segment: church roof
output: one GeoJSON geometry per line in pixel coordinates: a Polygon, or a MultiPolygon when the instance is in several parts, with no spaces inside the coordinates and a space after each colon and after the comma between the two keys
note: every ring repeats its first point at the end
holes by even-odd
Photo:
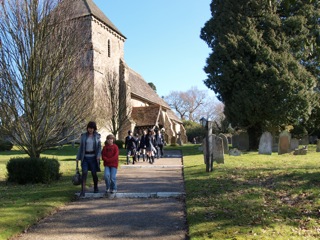
{"type": "Polygon", "coordinates": [[[168,115],[170,119],[175,121],[179,123],[183,123],[182,122],[170,108],[167,112],[168,115]]]}
{"type": "Polygon", "coordinates": [[[113,30],[123,37],[126,38],[117,28],[106,16],[97,6],[93,1],[94,0],[74,0],[69,2],[69,0],[68,0],[68,4],[73,4],[72,9],[74,9],[74,16],[72,17],[77,17],[94,16],[113,30]]]}
{"type": "Polygon", "coordinates": [[[129,67],[129,83],[131,87],[131,93],[138,97],[148,101],[151,103],[159,105],[168,109],[170,109],[170,106],[156,93],[142,77],[142,76],[137,73],[131,69],[129,67]]]}
{"type": "Polygon", "coordinates": [[[145,107],[133,107],[132,110],[131,116],[134,121],[135,121],[136,125],[141,127],[144,126],[154,126],[158,123],[156,122],[157,118],[158,114],[159,114],[160,106],[149,106],[145,107]]]}

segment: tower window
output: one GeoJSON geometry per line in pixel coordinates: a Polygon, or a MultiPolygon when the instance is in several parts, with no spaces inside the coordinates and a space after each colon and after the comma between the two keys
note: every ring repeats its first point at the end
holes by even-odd
{"type": "Polygon", "coordinates": [[[108,56],[110,59],[111,55],[111,46],[110,39],[108,39],[108,56]]]}

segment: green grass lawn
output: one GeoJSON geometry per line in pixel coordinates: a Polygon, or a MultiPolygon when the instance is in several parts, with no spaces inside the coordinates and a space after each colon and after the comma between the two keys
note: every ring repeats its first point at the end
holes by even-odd
{"type": "Polygon", "coordinates": [[[299,239],[320,239],[320,171],[319,154],[315,150],[315,146],[309,146],[309,154],[297,156],[289,154],[280,155],[276,154],[268,155],[260,155],[254,151],[237,156],[225,155],[225,164],[218,165],[214,162],[214,170],[210,173],[205,172],[205,167],[203,157],[196,146],[189,146],[184,150],[184,169],[186,188],[187,219],[189,226],[189,232],[191,239],[299,239]]]}
{"type": "MultiPolygon", "coordinates": [[[[198,149],[199,145],[186,145],[178,148],[183,150],[184,170],[186,189],[187,218],[189,226],[189,233],[192,240],[201,239],[320,239],[320,174],[319,153],[315,153],[315,146],[309,146],[308,155],[296,156],[290,154],[280,155],[260,155],[255,152],[249,152],[237,157],[225,155],[225,164],[218,165],[214,162],[214,172],[206,173],[202,154],[198,149]]],[[[75,157],[77,149],[70,146],[65,146],[61,149],[52,149],[41,156],[53,157],[59,160],[62,177],[59,181],[51,184],[21,185],[6,183],[6,163],[11,157],[22,156],[21,152],[15,150],[8,152],[0,152],[0,240],[5,240],[19,233],[42,218],[55,211],[60,207],[74,199],[74,194],[80,187],[71,185],[71,178],[75,170],[75,157]]],[[[126,162],[123,149],[120,156],[120,164],[126,162]]]]}
{"type": "MultiPolygon", "coordinates": [[[[54,149],[46,151],[41,157],[57,158],[60,163],[60,171],[62,175],[61,179],[57,182],[50,184],[34,184],[20,185],[6,182],[6,164],[9,159],[14,157],[27,156],[15,149],[9,152],[0,152],[0,211],[1,215],[0,220],[0,240],[4,240],[22,232],[27,228],[35,223],[40,219],[54,212],[60,207],[73,200],[74,200],[74,193],[80,190],[80,186],[73,186],[71,182],[71,178],[75,173],[76,164],[75,160],[77,149],[69,145],[64,147],[61,149],[54,149]]],[[[124,163],[125,160],[123,152],[120,158],[120,162],[124,163]]],[[[88,178],[88,186],[92,185],[92,178],[88,178]]],[[[102,172],[99,173],[99,178],[102,178],[102,172]]]]}

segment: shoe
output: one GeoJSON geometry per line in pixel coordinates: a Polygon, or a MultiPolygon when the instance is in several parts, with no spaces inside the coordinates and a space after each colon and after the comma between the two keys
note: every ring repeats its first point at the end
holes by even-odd
{"type": "Polygon", "coordinates": [[[94,191],[94,193],[99,193],[99,189],[97,188],[95,188],[94,191]]]}
{"type": "Polygon", "coordinates": [[[118,191],[116,190],[111,190],[110,193],[112,194],[114,194],[118,191]]]}
{"type": "Polygon", "coordinates": [[[85,192],[80,192],[79,197],[80,198],[85,198],[85,192]]]}

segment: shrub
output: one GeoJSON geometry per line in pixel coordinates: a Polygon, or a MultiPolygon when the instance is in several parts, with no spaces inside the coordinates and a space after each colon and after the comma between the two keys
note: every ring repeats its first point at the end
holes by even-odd
{"type": "Polygon", "coordinates": [[[0,151],[10,151],[12,149],[13,145],[10,141],[0,139],[0,151]]]}
{"type": "Polygon", "coordinates": [[[196,138],[198,143],[201,142],[202,142],[202,140],[205,136],[205,128],[204,128],[199,124],[195,122],[191,121],[184,121],[183,123],[187,133],[188,140],[189,142],[193,142],[193,139],[196,138]]]}
{"type": "Polygon", "coordinates": [[[123,147],[124,142],[121,140],[116,140],[115,143],[118,147],[120,149],[124,148],[123,147]]]}
{"type": "Polygon", "coordinates": [[[16,182],[20,184],[33,183],[49,183],[60,178],[61,174],[59,172],[60,168],[60,164],[56,159],[42,158],[24,158],[11,158],[8,162],[6,167],[7,167],[8,176],[7,180],[10,182],[16,182]]]}

